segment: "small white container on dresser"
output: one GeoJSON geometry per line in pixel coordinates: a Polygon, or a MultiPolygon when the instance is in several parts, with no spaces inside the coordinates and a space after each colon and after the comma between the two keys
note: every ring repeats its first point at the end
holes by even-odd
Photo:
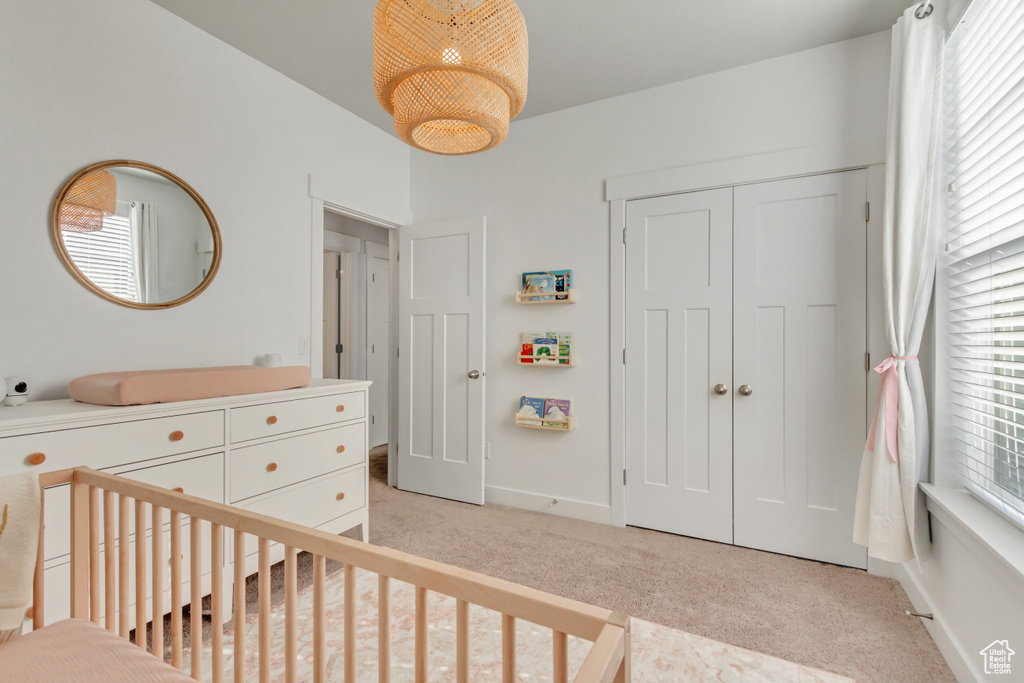
{"type": "MultiPolygon", "coordinates": [[[[314,380],[308,387],[266,393],[141,406],[118,407],[83,404],[70,399],[29,403],[15,408],[0,408],[0,476],[31,470],[43,473],[82,465],[213,500],[337,534],[359,526],[362,540],[368,540],[368,463],[366,407],[369,382],[352,380],[314,380]]],[[[69,616],[69,558],[70,494],[66,486],[48,491],[45,509],[46,623],[69,616]]],[[[257,570],[255,541],[247,551],[247,574],[257,570]]],[[[184,543],[184,579],[188,580],[188,543],[184,543]]],[[[232,543],[225,542],[225,563],[231,563],[232,543]]],[[[273,562],[283,558],[283,548],[274,548],[273,562]]],[[[204,590],[209,588],[209,576],[203,578],[204,590]]]]}

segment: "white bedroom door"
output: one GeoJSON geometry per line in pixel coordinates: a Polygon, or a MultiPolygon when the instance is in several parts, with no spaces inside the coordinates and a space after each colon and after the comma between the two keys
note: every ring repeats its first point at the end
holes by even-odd
{"type": "Polygon", "coordinates": [[[483,217],[425,224],[399,229],[399,391],[398,488],[405,490],[476,504],[484,503],[485,273],[485,252],[486,221],[483,217]]]}
{"type": "Polygon", "coordinates": [[[733,541],[732,508],[732,189],[722,189],[629,202],[627,206],[626,307],[626,519],[628,524],[728,543],[733,541]]]}
{"type": "Polygon", "coordinates": [[[866,549],[852,542],[855,495],[865,434],[866,408],[865,350],[866,346],[866,173],[861,170],[744,186],[735,189],[734,379],[737,385],[734,401],[735,542],[739,545],[859,568],[866,567],[866,549]]]}
{"type": "Polygon", "coordinates": [[[390,380],[389,371],[390,308],[389,265],[386,248],[375,249],[378,245],[367,243],[366,306],[367,323],[366,328],[366,378],[373,382],[369,392],[368,404],[370,418],[369,435],[371,448],[387,443],[388,439],[389,395],[390,380]],[[383,252],[382,256],[374,255],[383,252]]]}

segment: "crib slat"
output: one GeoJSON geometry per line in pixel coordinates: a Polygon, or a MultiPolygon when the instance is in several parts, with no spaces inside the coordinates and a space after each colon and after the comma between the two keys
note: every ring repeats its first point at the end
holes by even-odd
{"type": "Polygon", "coordinates": [[[212,667],[212,683],[222,683],[224,666],[223,647],[223,547],[224,540],[223,527],[219,524],[211,523],[211,607],[212,655],[211,659],[212,667]]]}
{"type": "Polygon", "coordinates": [[[171,510],[170,519],[170,557],[171,569],[170,573],[171,611],[171,664],[178,670],[182,670],[183,654],[182,595],[182,558],[181,535],[181,513],[175,510],[171,510]]]}
{"type": "Polygon", "coordinates": [[[88,525],[89,511],[89,486],[73,481],[71,485],[71,567],[71,618],[88,619],[88,598],[89,568],[88,561],[89,529],[88,525]]]}
{"type": "Polygon", "coordinates": [[[427,589],[417,585],[415,595],[415,615],[414,620],[415,655],[414,666],[416,683],[427,683],[427,649],[428,645],[427,622],[427,589]]]}
{"type": "Polygon", "coordinates": [[[555,631],[553,634],[553,683],[568,683],[567,633],[555,631]]]}
{"type": "Polygon", "coordinates": [[[234,529],[233,562],[234,573],[233,582],[233,611],[234,645],[233,663],[235,683],[245,683],[246,677],[245,644],[246,626],[245,622],[246,612],[246,581],[245,560],[246,556],[245,539],[245,533],[234,529]]]}
{"type": "Polygon", "coordinates": [[[89,490],[89,558],[90,598],[90,620],[99,626],[101,619],[101,596],[100,585],[99,528],[99,489],[94,487],[89,490]]]}
{"type": "Polygon", "coordinates": [[[344,654],[345,676],[345,683],[356,683],[356,609],[357,605],[356,590],[356,567],[351,564],[345,564],[344,573],[345,590],[344,607],[344,630],[345,650],[344,654]]]}
{"type": "Polygon", "coordinates": [[[202,586],[202,520],[194,516],[190,520],[190,666],[190,671],[192,679],[202,681],[202,599],[203,595],[202,586]]]}
{"type": "MultiPolygon", "coordinates": [[[[164,563],[163,538],[163,507],[153,505],[151,510],[152,520],[152,622],[152,653],[162,661],[164,660],[164,590],[163,585],[164,563]]],[[[144,518],[137,526],[137,545],[145,546],[145,535],[144,518]]],[[[139,586],[145,586],[144,572],[137,580],[139,586]]],[[[143,609],[142,616],[143,629],[145,629],[145,613],[143,609]]]]}
{"type": "Polygon", "coordinates": [[[33,630],[41,629],[44,625],[44,594],[45,590],[44,573],[45,551],[45,487],[40,488],[40,521],[37,542],[37,555],[33,577],[33,597],[31,617],[33,624],[33,630]]]}
{"type": "Polygon", "coordinates": [[[297,564],[296,549],[286,545],[284,558],[285,576],[285,673],[286,683],[295,683],[297,679],[297,564]]]}
{"type": "Polygon", "coordinates": [[[270,654],[271,644],[270,621],[271,602],[270,597],[270,540],[259,537],[258,553],[259,557],[258,590],[259,611],[258,616],[258,643],[259,683],[270,683],[270,654]]]}
{"type": "Polygon", "coordinates": [[[129,497],[123,494],[118,494],[118,602],[119,636],[127,640],[130,634],[130,578],[129,574],[130,526],[130,514],[129,497]]]}
{"type": "Polygon", "coordinates": [[[103,555],[104,565],[104,627],[109,631],[117,633],[116,608],[117,587],[116,579],[115,520],[114,494],[110,491],[103,491],[103,527],[104,549],[103,555]]]}
{"type": "MultiPolygon", "coordinates": [[[[145,501],[135,499],[135,524],[136,532],[135,555],[136,580],[135,584],[136,645],[144,650],[147,648],[146,637],[146,569],[145,534],[145,501]]],[[[157,643],[154,633],[153,649],[156,653],[157,643]]],[[[157,567],[154,559],[154,572],[157,567]]]]}
{"type": "Polygon", "coordinates": [[[469,621],[469,602],[462,600],[457,601],[457,629],[456,667],[457,673],[457,683],[469,683],[469,664],[470,660],[469,653],[470,638],[469,621]]]}
{"type": "Polygon", "coordinates": [[[313,609],[313,677],[314,683],[324,683],[326,678],[325,638],[326,632],[325,597],[326,569],[326,559],[322,556],[314,556],[313,609]]]}
{"type": "Polygon", "coordinates": [[[515,643],[516,639],[515,628],[516,618],[503,613],[502,618],[502,677],[503,683],[513,683],[516,679],[516,662],[515,643]]]}
{"type": "Polygon", "coordinates": [[[391,618],[390,595],[390,578],[384,575],[379,575],[378,580],[378,665],[378,677],[379,683],[390,683],[391,665],[391,618]]]}

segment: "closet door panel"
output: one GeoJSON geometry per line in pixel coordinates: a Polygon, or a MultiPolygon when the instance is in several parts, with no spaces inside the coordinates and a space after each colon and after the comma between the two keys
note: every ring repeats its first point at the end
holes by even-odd
{"type": "Polygon", "coordinates": [[[853,511],[865,423],[866,274],[865,171],[853,171],[739,187],[735,189],[734,258],[734,376],[738,391],[733,395],[734,415],[735,544],[855,567],[866,567],[866,551],[852,542],[853,511]],[[746,384],[752,391],[746,396],[739,390],[746,384]]]}
{"type": "Polygon", "coordinates": [[[627,207],[626,306],[626,522],[632,525],[732,543],[731,403],[728,396],[715,393],[716,384],[731,385],[732,190],[726,189],[630,202],[627,207]]]}

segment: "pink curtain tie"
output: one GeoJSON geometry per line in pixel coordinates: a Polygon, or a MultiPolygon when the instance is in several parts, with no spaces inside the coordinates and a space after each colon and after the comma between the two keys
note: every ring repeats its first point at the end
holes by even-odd
{"type": "Polygon", "coordinates": [[[876,411],[868,439],[867,450],[873,451],[875,446],[877,425],[883,391],[885,392],[885,441],[889,456],[893,463],[898,462],[898,431],[899,377],[895,361],[906,361],[917,360],[918,356],[897,356],[891,355],[873,370],[882,375],[876,402],[876,411]]]}

